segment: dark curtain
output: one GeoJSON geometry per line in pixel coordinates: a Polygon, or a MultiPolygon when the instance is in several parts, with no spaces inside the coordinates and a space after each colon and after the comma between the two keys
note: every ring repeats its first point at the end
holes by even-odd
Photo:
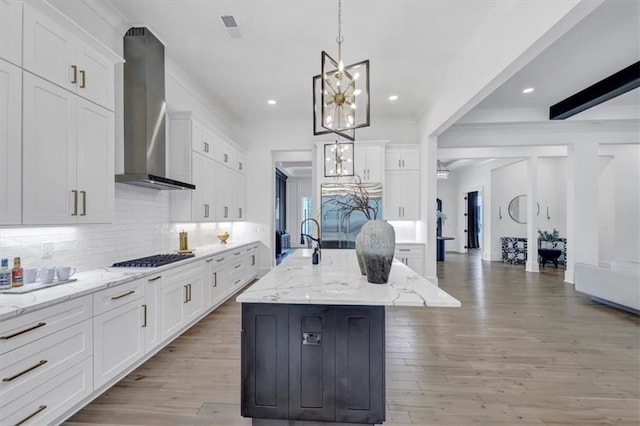
{"type": "Polygon", "coordinates": [[[480,247],[479,243],[478,204],[478,192],[474,191],[467,194],[467,247],[470,249],[475,249],[480,247]]]}

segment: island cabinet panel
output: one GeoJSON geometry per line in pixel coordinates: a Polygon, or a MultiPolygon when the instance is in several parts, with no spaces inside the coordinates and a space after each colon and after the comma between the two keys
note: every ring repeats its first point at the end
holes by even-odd
{"type": "Polygon", "coordinates": [[[385,421],[384,340],[384,307],[335,307],[336,315],[336,348],[336,421],[340,422],[376,424],[385,421]]]}
{"type": "Polygon", "coordinates": [[[283,304],[244,303],[243,307],[242,356],[242,415],[256,419],[284,419],[301,421],[375,424],[385,421],[384,336],[384,306],[291,305],[283,304]]]}
{"type": "Polygon", "coordinates": [[[288,312],[283,306],[256,304],[243,304],[242,317],[242,397],[241,414],[246,417],[267,418],[287,418],[288,412],[288,312]]]}
{"type": "Polygon", "coordinates": [[[300,420],[333,421],[335,417],[334,403],[335,393],[334,388],[335,376],[334,372],[335,338],[335,315],[333,309],[323,306],[296,306],[290,308],[289,315],[289,418],[300,420]]]}

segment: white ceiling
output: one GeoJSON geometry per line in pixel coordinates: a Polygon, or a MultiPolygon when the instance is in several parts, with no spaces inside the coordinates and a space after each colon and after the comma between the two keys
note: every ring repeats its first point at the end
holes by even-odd
{"type": "MultiPolygon", "coordinates": [[[[496,110],[516,108],[534,108],[543,110],[544,117],[548,117],[548,111],[550,106],[576,93],[640,60],[640,1],[618,0],[604,3],[538,56],[479,104],[474,110],[489,109],[496,115],[496,110]],[[522,89],[532,86],[536,90],[529,94],[523,94],[522,89]]],[[[608,101],[609,105],[629,105],[640,106],[640,90],[636,90],[608,101]]]]}
{"type": "MultiPolygon", "coordinates": [[[[148,27],[165,43],[167,56],[187,72],[212,102],[225,108],[236,121],[311,119],[311,86],[312,76],[319,73],[321,50],[337,55],[337,0],[227,0],[213,1],[191,0],[107,0],[131,25],[148,27]],[[234,15],[242,37],[232,39],[221,21],[221,15],[234,15]],[[267,104],[269,98],[278,102],[274,107],[267,104]]],[[[395,117],[419,119],[438,93],[438,83],[453,64],[457,56],[490,19],[498,1],[450,0],[372,1],[342,0],[343,56],[347,64],[370,58],[372,118],[395,117]],[[392,93],[400,97],[395,103],[387,100],[392,93]]],[[[638,60],[640,53],[640,2],[631,0],[607,0],[605,3],[478,105],[475,110],[533,108],[547,111],[549,106],[638,60]],[[537,88],[534,93],[524,97],[521,90],[530,86],[537,88]]],[[[628,95],[613,102],[639,104],[638,95],[628,95]]]]}
{"type": "MultiPolygon", "coordinates": [[[[310,119],[312,112],[312,77],[320,73],[322,49],[337,57],[338,2],[334,0],[206,1],[147,0],[143,1],[108,0],[132,25],[149,27],[165,44],[167,56],[186,71],[200,86],[203,94],[228,109],[236,120],[272,120],[310,119]],[[242,38],[231,38],[220,19],[221,15],[233,15],[238,24],[242,38]],[[267,104],[269,98],[279,102],[274,107],[267,104]]],[[[369,1],[344,0],[342,5],[343,59],[347,64],[370,59],[372,117],[421,118],[426,104],[438,92],[438,83],[454,61],[456,54],[463,50],[495,8],[495,2],[433,0],[425,1],[369,1]],[[395,94],[400,98],[394,102],[389,101],[388,97],[395,94]]]]}

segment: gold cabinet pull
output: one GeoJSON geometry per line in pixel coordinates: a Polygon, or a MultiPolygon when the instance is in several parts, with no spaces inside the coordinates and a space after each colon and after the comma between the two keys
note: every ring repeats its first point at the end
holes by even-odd
{"type": "Polygon", "coordinates": [[[82,196],[82,200],[83,212],[79,215],[82,216],[86,216],[86,191],[79,191],[82,196]]]}
{"type": "Polygon", "coordinates": [[[77,66],[75,65],[71,65],[72,73],[73,73],[72,76],[71,82],[72,84],[76,84],[77,82],[77,66]]]}
{"type": "Polygon", "coordinates": [[[117,296],[113,296],[112,295],[111,300],[117,300],[125,297],[135,293],[135,290],[130,290],[129,292],[117,296]]]}
{"type": "Polygon", "coordinates": [[[162,278],[162,276],[158,275],[160,276],[157,276],[153,278],[148,279],[148,282],[152,282],[158,280],[162,278]]]}
{"type": "Polygon", "coordinates": [[[80,70],[81,81],[80,88],[86,88],[86,81],[85,74],[85,70],[80,70]]]}
{"type": "Polygon", "coordinates": [[[241,162],[239,162],[238,165],[239,170],[243,170],[243,163],[241,162]]]}
{"type": "Polygon", "coordinates": [[[205,211],[204,216],[206,218],[210,217],[209,216],[209,204],[204,204],[205,211]]]}
{"type": "Polygon", "coordinates": [[[237,269],[242,265],[240,264],[237,265],[236,266],[235,264],[234,269],[237,269]]]}
{"type": "Polygon", "coordinates": [[[12,376],[8,377],[2,379],[3,382],[10,382],[27,373],[40,367],[48,362],[47,360],[41,360],[36,364],[12,376]]]}
{"type": "Polygon", "coordinates": [[[211,263],[214,259],[210,258],[212,259],[208,259],[204,262],[208,263],[211,263]]]}
{"type": "Polygon", "coordinates": [[[41,322],[29,328],[28,328],[9,335],[4,336],[0,336],[0,340],[8,340],[41,327],[45,326],[47,322],[41,322]]]}
{"type": "Polygon", "coordinates": [[[228,216],[228,206],[224,206],[224,218],[227,218],[228,216]]]}
{"type": "Polygon", "coordinates": [[[234,284],[235,285],[236,285],[241,282],[241,279],[239,279],[235,281],[234,284]]]}
{"type": "Polygon", "coordinates": [[[72,216],[77,216],[78,214],[78,192],[79,191],[75,190],[70,191],[72,192],[74,201],[74,206],[72,216]]]}
{"type": "Polygon", "coordinates": [[[255,262],[255,255],[252,255],[252,265],[253,267],[256,263],[255,262]]]}
{"type": "Polygon", "coordinates": [[[143,321],[142,328],[146,328],[147,326],[147,305],[145,304],[142,305],[143,311],[143,321]]]}
{"type": "Polygon", "coordinates": [[[15,424],[15,426],[19,426],[25,423],[32,418],[37,415],[41,412],[45,410],[48,407],[45,405],[41,405],[36,411],[31,414],[15,424]]]}
{"type": "Polygon", "coordinates": [[[224,162],[225,163],[229,162],[228,161],[228,154],[224,153],[226,154],[223,154],[224,162]]]}
{"type": "Polygon", "coordinates": [[[188,284],[188,300],[189,302],[192,301],[192,284],[188,284]]]}

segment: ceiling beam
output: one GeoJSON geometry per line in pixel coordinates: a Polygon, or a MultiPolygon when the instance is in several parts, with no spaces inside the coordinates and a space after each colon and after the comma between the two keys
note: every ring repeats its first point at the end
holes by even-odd
{"type": "Polygon", "coordinates": [[[592,107],[636,88],[640,87],[640,61],[639,61],[577,93],[551,106],[549,110],[549,118],[552,120],[561,120],[572,116],[592,107]]]}

